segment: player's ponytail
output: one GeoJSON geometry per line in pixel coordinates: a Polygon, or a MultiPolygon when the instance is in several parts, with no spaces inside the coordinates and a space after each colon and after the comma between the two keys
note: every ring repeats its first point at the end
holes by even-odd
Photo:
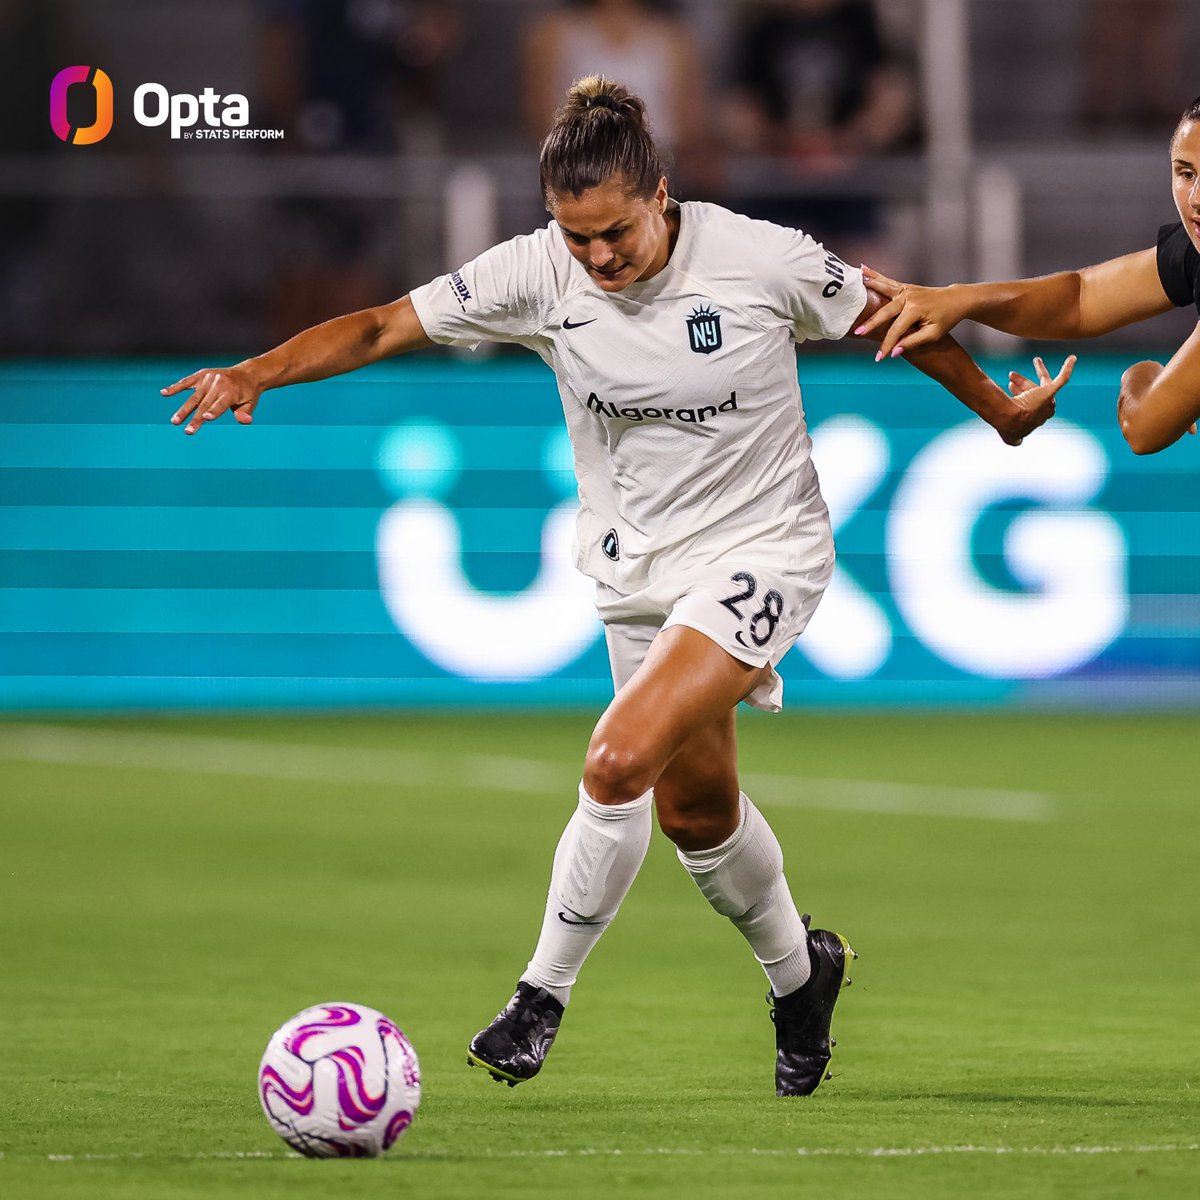
{"type": "Polygon", "coordinates": [[[655,144],[643,101],[618,83],[601,76],[590,76],[577,80],[568,91],[565,103],[558,110],[540,151],[541,190],[548,207],[554,195],[570,195],[576,198],[617,174],[624,177],[630,195],[645,198],[653,195],[666,170],[663,155],[655,144]]]}

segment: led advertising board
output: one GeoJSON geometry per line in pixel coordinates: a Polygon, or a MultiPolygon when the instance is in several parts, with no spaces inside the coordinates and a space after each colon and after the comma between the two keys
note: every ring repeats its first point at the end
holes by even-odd
{"type": "MultiPolygon", "coordinates": [[[[222,420],[189,439],[173,426],[158,388],[196,367],[190,363],[8,364],[0,369],[0,702],[3,710],[602,704],[612,690],[590,584],[569,565],[575,488],[559,399],[548,371],[533,357],[466,361],[444,358],[407,359],[334,380],[267,394],[250,428],[222,420]]],[[[1118,435],[1113,408],[1123,359],[1085,358],[1051,422],[1015,450],[907,365],[829,356],[800,357],[800,372],[817,465],[839,548],[835,577],[808,631],[782,664],[789,705],[952,705],[1175,706],[1200,704],[1200,443],[1189,438],[1157,456],[1136,458],[1118,435]]],[[[992,377],[1004,379],[1010,363],[990,362],[992,377]]]]}

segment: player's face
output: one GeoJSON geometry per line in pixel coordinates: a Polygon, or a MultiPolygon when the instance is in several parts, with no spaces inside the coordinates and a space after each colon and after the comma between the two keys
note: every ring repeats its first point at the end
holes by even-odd
{"type": "Polygon", "coordinates": [[[665,213],[667,202],[667,179],[662,178],[654,195],[649,198],[630,196],[623,176],[615,176],[578,196],[555,194],[551,200],[550,210],[561,230],[569,250],[604,292],[619,292],[633,282],[651,278],[665,266],[670,252],[670,230],[665,213]]]}
{"type": "Polygon", "coordinates": [[[1187,121],[1181,124],[1176,133],[1171,145],[1173,192],[1175,203],[1182,222],[1194,246],[1200,251],[1200,122],[1187,121]]]}

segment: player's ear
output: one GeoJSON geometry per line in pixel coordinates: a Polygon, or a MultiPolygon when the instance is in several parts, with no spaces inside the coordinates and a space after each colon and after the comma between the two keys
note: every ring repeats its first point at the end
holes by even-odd
{"type": "Polygon", "coordinates": [[[665,214],[669,195],[666,176],[661,176],[656,189],[654,200],[660,214],[665,214]]]}

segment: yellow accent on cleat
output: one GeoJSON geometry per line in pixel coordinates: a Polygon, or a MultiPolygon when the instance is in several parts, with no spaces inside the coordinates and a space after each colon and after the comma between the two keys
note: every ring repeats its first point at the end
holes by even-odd
{"type": "Polygon", "coordinates": [[[845,973],[849,963],[858,957],[857,953],[853,949],[846,938],[840,934],[836,934],[843,949],[843,979],[840,986],[844,988],[852,985],[852,980],[845,973]]]}
{"type": "Polygon", "coordinates": [[[468,1050],[466,1059],[468,1066],[473,1067],[477,1066],[484,1069],[498,1082],[506,1082],[511,1088],[524,1081],[504,1071],[480,1058],[468,1050]]]}

